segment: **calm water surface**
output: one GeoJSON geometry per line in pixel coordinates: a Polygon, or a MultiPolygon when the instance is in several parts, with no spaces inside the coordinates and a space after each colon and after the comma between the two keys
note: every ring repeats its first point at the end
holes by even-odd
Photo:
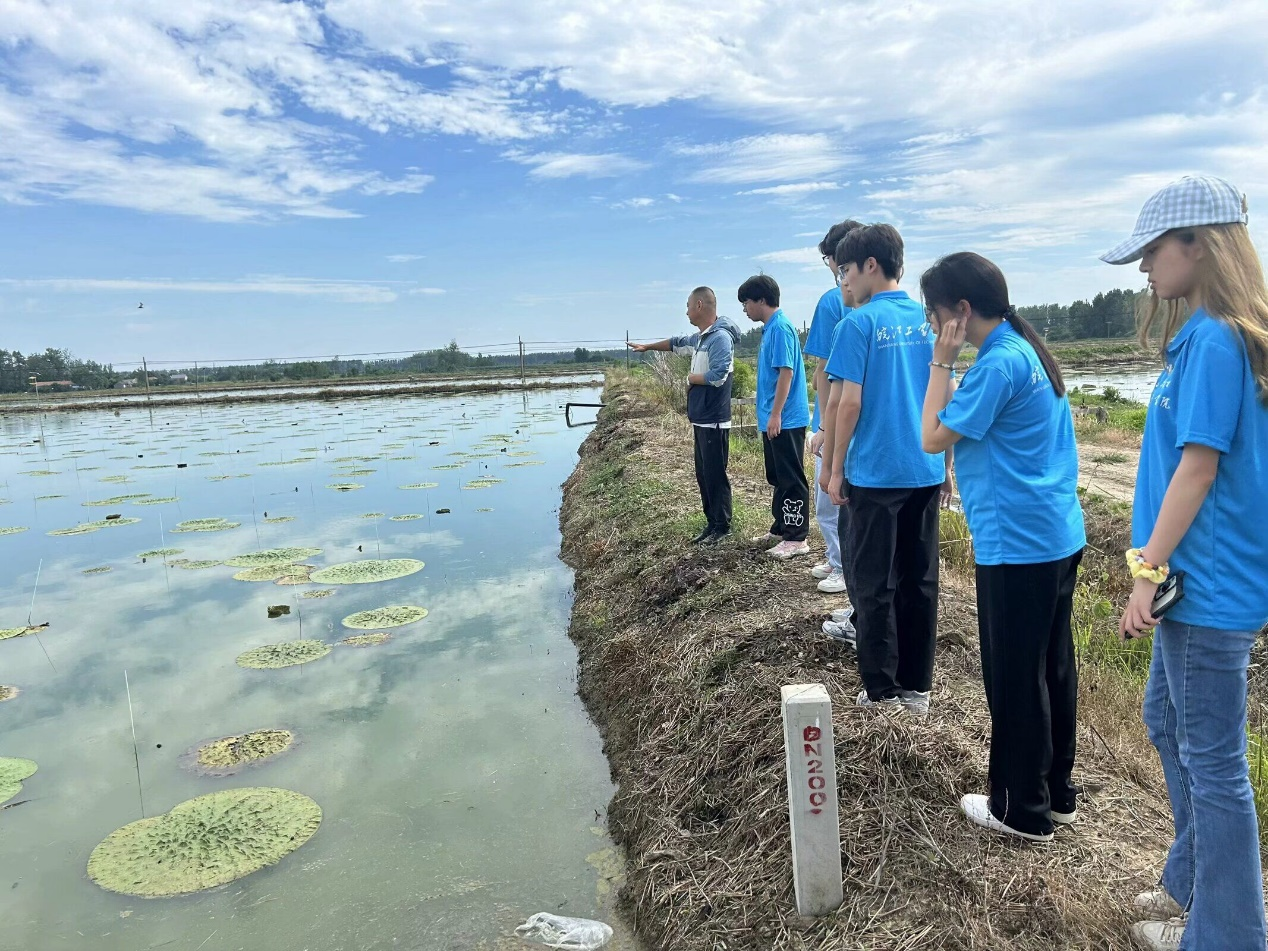
{"type": "MultiPolygon", "coordinates": [[[[41,635],[0,641],[0,682],[23,692],[0,706],[0,755],[33,758],[40,767],[0,819],[0,948],[98,951],[263,949],[328,951],[521,947],[513,927],[537,910],[615,921],[605,902],[614,858],[600,818],[612,793],[598,735],[575,695],[575,652],[566,637],[571,578],[557,559],[559,485],[571,470],[584,432],[563,426],[564,400],[598,401],[597,390],[479,397],[371,399],[327,403],[45,415],[42,441],[35,416],[0,416],[0,527],[29,527],[0,539],[0,629],[49,621],[41,635]],[[196,795],[239,786],[278,786],[302,792],[319,802],[325,815],[316,836],[276,865],[218,889],[181,899],[141,899],[106,892],[87,879],[84,866],[97,842],[142,814],[154,815],[196,795]],[[304,599],[319,584],[290,587],[233,580],[234,567],[186,570],[137,553],[163,547],[184,549],[176,558],[215,560],[282,545],[321,548],[309,563],[323,566],[364,558],[419,558],[427,563],[419,574],[382,583],[338,586],[330,598],[304,599]],[[321,661],[276,671],[242,670],[234,660],[245,649],[305,637],[335,642],[348,634],[340,620],[354,611],[394,604],[424,605],[431,613],[380,647],[337,647],[321,661]],[[277,760],[219,780],[183,768],[182,755],[206,739],[269,727],[294,730],[301,742],[277,760]],[[116,513],[142,521],[69,538],[45,533],[116,513]],[[217,533],[172,533],[181,520],[218,516],[241,524],[217,533]],[[86,507],[82,503],[135,493],[180,501],[86,507]],[[139,791],[123,671],[130,680],[142,783],[139,791]],[[291,615],[269,620],[267,606],[287,603],[291,615]],[[486,488],[462,488],[481,476],[506,480],[486,488]]],[[[634,947],[620,932],[612,948],[634,947]]]]}

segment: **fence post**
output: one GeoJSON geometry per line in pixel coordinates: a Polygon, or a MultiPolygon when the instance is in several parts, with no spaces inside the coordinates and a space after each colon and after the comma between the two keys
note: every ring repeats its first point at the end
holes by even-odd
{"type": "Polygon", "coordinates": [[[630,352],[629,343],[630,339],[629,332],[628,329],[625,334],[626,351],[625,358],[626,367],[627,373],[630,369],[630,352]]]}
{"type": "Polygon", "coordinates": [[[795,895],[798,914],[808,916],[822,916],[836,911],[843,899],[841,854],[831,701],[823,684],[784,685],[780,690],[784,731],[795,895]]]}

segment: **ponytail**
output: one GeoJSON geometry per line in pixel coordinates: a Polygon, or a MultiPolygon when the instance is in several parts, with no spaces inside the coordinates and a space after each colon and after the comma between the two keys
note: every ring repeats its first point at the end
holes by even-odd
{"type": "Polygon", "coordinates": [[[1063,376],[1057,362],[1031,323],[1018,314],[1014,307],[1010,304],[1001,316],[1028,342],[1035,351],[1041,362],[1055,393],[1059,397],[1066,396],[1066,388],[1063,376]]]}

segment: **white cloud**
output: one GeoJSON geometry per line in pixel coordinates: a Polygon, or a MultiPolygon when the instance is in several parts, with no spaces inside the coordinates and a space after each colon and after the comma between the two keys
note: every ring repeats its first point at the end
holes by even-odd
{"type": "Polygon", "coordinates": [[[738,195],[767,195],[781,197],[796,197],[817,192],[829,190],[838,190],[843,186],[833,182],[819,182],[791,183],[748,190],[737,192],[738,195]]]}
{"type": "Polygon", "coordinates": [[[838,170],[851,161],[832,137],[826,134],[786,134],[779,133],[747,137],[730,142],[701,145],[682,145],[674,149],[678,155],[699,160],[701,167],[690,175],[692,181],[721,184],[739,184],[813,177],[838,170]]]}
{"type": "Polygon", "coordinates": [[[644,208],[652,206],[656,204],[656,200],[649,197],[635,197],[613,203],[610,207],[615,209],[630,208],[644,208]]]}
{"type": "Polygon", "coordinates": [[[557,179],[579,176],[591,178],[620,176],[640,171],[646,167],[646,163],[620,154],[590,154],[554,152],[528,153],[518,150],[511,150],[503,154],[505,158],[530,167],[529,175],[536,178],[557,179]]]}
{"type": "Polygon", "coordinates": [[[405,263],[424,259],[425,255],[415,254],[401,253],[403,254],[395,254],[387,255],[386,259],[392,263],[405,263]]]}
{"type": "Polygon", "coordinates": [[[398,294],[383,282],[367,282],[305,279],[276,276],[265,279],[246,279],[238,281],[183,281],[159,279],[104,279],[84,278],[0,279],[0,285],[27,289],[34,288],[67,293],[123,292],[174,292],[204,294],[237,294],[250,293],[326,297],[342,303],[387,303],[397,300],[398,294]]]}
{"type": "Polygon", "coordinates": [[[447,293],[445,289],[433,287],[418,287],[407,291],[411,295],[415,295],[438,296],[447,293]]]}
{"type": "Polygon", "coordinates": [[[754,255],[755,260],[773,263],[811,264],[821,264],[821,257],[817,246],[783,250],[754,255]]]}

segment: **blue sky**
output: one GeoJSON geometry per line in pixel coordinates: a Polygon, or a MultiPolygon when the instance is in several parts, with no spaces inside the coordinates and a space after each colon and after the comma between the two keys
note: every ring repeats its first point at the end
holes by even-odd
{"type": "Polygon", "coordinates": [[[1063,301],[1141,282],[1134,270],[1100,265],[1095,255],[1129,232],[1141,203],[1155,188],[1189,171],[1225,175],[1250,195],[1252,234],[1263,249],[1268,194],[1268,3],[960,0],[823,4],[790,0],[704,0],[696,2],[365,0],[271,3],[260,0],[0,0],[0,346],[28,351],[54,345],[117,364],[399,351],[533,341],[576,342],[660,337],[682,325],[685,294],[702,282],[718,289],[723,312],[741,316],[733,289],[759,269],[780,281],[788,314],[801,324],[831,280],[813,248],[829,224],[846,216],[895,223],[906,237],[909,284],[942,252],[977,249],[1005,268],[1016,304],[1063,301]]]}

